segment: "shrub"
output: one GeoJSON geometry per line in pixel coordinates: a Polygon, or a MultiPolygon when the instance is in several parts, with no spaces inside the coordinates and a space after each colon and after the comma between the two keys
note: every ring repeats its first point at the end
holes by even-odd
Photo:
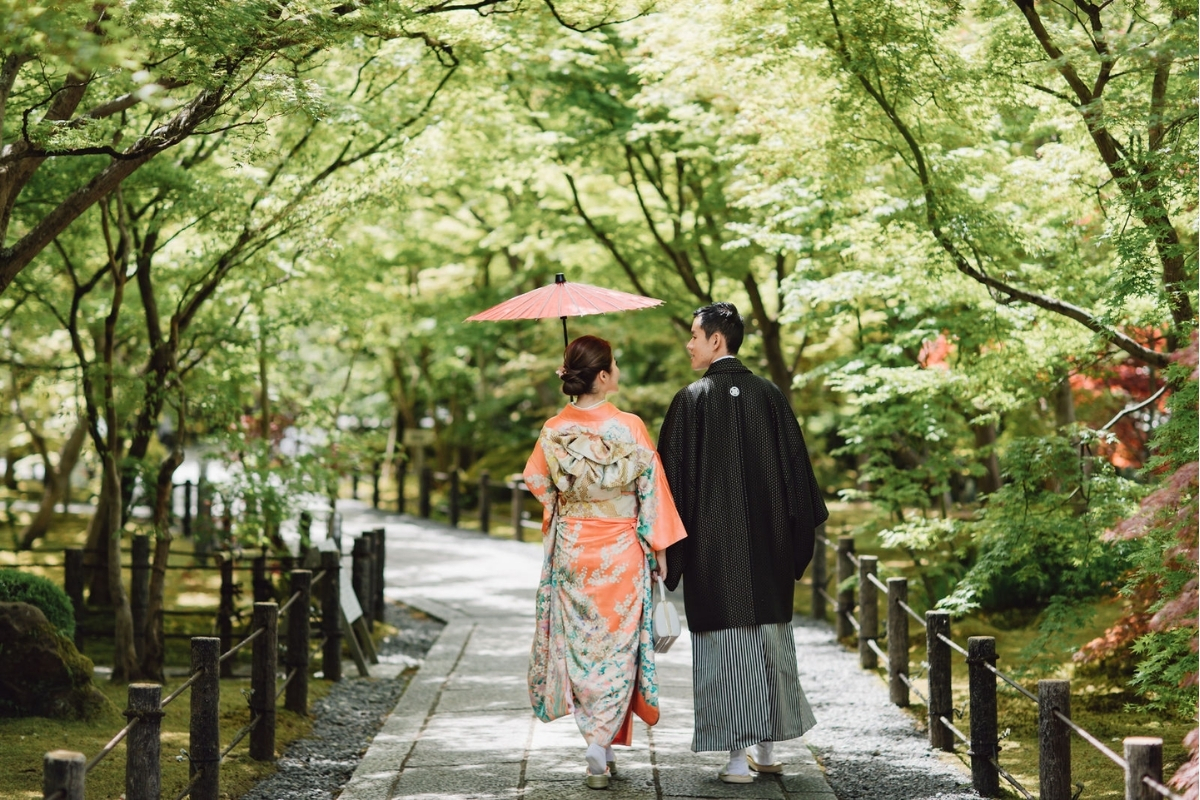
{"type": "Polygon", "coordinates": [[[0,602],[20,602],[32,605],[41,610],[49,622],[60,634],[72,640],[75,632],[75,622],[73,609],[68,597],[61,588],[48,579],[13,569],[0,569],[0,602]]]}

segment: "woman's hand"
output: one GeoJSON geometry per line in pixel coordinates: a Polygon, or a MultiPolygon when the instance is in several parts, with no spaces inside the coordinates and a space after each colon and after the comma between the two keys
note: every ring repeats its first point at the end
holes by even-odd
{"type": "Polygon", "coordinates": [[[666,550],[661,551],[655,551],[655,558],[658,565],[652,574],[665,581],[667,574],[667,559],[666,550]]]}

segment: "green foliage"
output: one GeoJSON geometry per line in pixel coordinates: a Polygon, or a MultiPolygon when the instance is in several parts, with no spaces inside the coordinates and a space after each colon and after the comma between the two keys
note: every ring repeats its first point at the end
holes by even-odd
{"type": "Polygon", "coordinates": [[[1143,700],[1136,708],[1147,712],[1162,711],[1186,720],[1195,718],[1198,699],[1197,687],[1193,677],[1196,671],[1196,655],[1194,647],[1196,633],[1194,628],[1180,627],[1161,631],[1152,631],[1138,638],[1131,648],[1139,658],[1135,674],[1130,683],[1143,700]]]}
{"type": "Polygon", "coordinates": [[[1136,482],[1120,477],[1108,462],[1087,453],[1103,436],[1092,431],[1078,428],[1059,435],[1017,440],[1006,450],[1006,485],[991,495],[973,525],[972,546],[976,551],[974,562],[952,594],[939,605],[958,614],[975,609],[1052,606],[1057,610],[1046,615],[1042,631],[1049,636],[1069,617],[1069,605],[1110,593],[1113,583],[1128,566],[1128,548],[1105,546],[1101,539],[1104,531],[1129,514],[1144,491],[1136,482]]]}
{"type": "Polygon", "coordinates": [[[74,611],[68,597],[61,588],[48,579],[13,569],[0,569],[0,602],[18,602],[30,604],[40,609],[50,623],[60,634],[69,639],[73,639],[75,631],[74,611]]]}

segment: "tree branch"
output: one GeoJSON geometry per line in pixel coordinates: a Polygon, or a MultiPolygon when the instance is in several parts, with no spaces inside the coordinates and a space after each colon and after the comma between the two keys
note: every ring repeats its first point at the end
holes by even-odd
{"type": "MultiPolygon", "coordinates": [[[[923,150],[907,125],[897,111],[856,67],[850,53],[833,0],[827,0],[838,41],[834,48],[848,72],[855,76],[868,95],[872,97],[905,142],[913,156],[925,203],[926,223],[937,242],[947,254],[957,270],[988,288],[1002,293],[1013,299],[1028,303],[1074,320],[1132,356],[1148,364],[1162,367],[1168,364],[1168,355],[1144,346],[1128,336],[1106,325],[1092,313],[1082,308],[1055,298],[1010,286],[975,267],[956,245],[943,227],[940,216],[939,199],[934,188],[923,150]]],[[[1013,0],[1019,7],[1028,5],[1032,14],[1032,0],[1013,0]]]]}
{"type": "Polygon", "coordinates": [[[620,251],[610,236],[599,228],[585,210],[582,205],[574,178],[564,171],[564,175],[570,188],[576,211],[587,227],[600,243],[609,251],[625,273],[638,293],[647,297],[651,296],[642,284],[631,264],[620,251]]]}

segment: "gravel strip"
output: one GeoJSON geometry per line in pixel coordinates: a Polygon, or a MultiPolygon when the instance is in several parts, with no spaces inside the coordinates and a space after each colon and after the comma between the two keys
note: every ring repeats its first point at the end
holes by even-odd
{"type": "Polygon", "coordinates": [[[887,687],[879,677],[859,668],[856,656],[838,644],[830,625],[797,616],[793,622],[802,685],[819,723],[804,739],[825,769],[830,786],[841,800],[965,800],[978,797],[970,787],[970,778],[961,765],[945,761],[929,748],[924,734],[919,732],[913,717],[890,703],[887,687]]]}
{"type": "MultiPolygon", "coordinates": [[[[242,800],[329,800],[339,794],[352,775],[363,754],[407,687],[415,670],[410,668],[395,679],[374,679],[346,676],[320,701],[313,705],[314,726],[311,735],[290,745],[277,763],[278,770],[242,796],[242,800]]],[[[444,627],[443,623],[400,604],[388,603],[385,621],[401,630],[383,641],[377,650],[382,662],[418,665],[444,627]]]]}

